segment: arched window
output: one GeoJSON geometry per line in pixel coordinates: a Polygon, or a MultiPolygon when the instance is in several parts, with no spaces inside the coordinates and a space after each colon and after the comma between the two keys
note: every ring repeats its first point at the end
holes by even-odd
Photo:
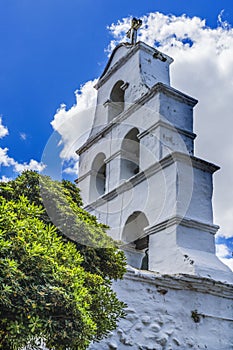
{"type": "Polygon", "coordinates": [[[125,96],[124,82],[121,80],[114,85],[114,86],[111,92],[110,97],[110,102],[108,114],[108,122],[109,122],[124,110],[124,94],[125,96]]]}
{"type": "Polygon", "coordinates": [[[103,195],[105,193],[106,179],[106,169],[105,158],[106,158],[104,153],[99,153],[95,158],[92,164],[91,172],[90,193],[90,200],[92,201],[103,195]]]}
{"type": "Polygon", "coordinates": [[[125,180],[133,176],[139,172],[139,161],[140,145],[138,137],[139,131],[137,128],[134,128],[129,131],[125,137],[122,142],[121,151],[121,157],[120,174],[120,178],[121,180],[125,180]]]}
{"type": "Polygon", "coordinates": [[[127,257],[127,262],[131,265],[138,268],[148,269],[148,236],[145,236],[144,230],[149,224],[148,220],[144,213],[139,211],[135,211],[134,213],[129,216],[125,224],[122,234],[122,241],[124,244],[123,249],[127,257]]]}

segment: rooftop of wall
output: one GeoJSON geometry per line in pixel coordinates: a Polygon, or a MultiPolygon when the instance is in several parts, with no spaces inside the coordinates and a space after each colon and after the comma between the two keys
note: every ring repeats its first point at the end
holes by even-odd
{"type": "Polygon", "coordinates": [[[178,290],[189,290],[202,293],[205,293],[222,297],[222,298],[233,299],[233,284],[227,282],[217,281],[213,279],[204,277],[185,274],[167,275],[156,272],[146,271],[136,269],[130,266],[127,266],[127,271],[123,278],[126,280],[133,280],[147,284],[156,285],[157,288],[166,288],[178,290]]]}
{"type": "Polygon", "coordinates": [[[169,65],[173,62],[173,59],[169,56],[150,46],[144,43],[139,41],[134,45],[127,43],[122,43],[116,46],[113,51],[107,64],[95,87],[97,89],[117,70],[131,58],[134,54],[140,50],[144,51],[148,53],[153,57],[165,62],[169,65]]]}

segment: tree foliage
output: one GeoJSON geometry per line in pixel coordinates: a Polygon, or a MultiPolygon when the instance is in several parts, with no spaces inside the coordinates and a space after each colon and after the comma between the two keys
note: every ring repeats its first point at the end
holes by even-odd
{"type": "Polygon", "coordinates": [[[112,279],[122,278],[125,271],[125,259],[123,253],[118,250],[116,244],[106,235],[106,226],[99,224],[95,217],[86,212],[82,207],[82,203],[79,192],[75,185],[67,181],[59,182],[31,171],[26,171],[16,179],[7,183],[0,183],[0,198],[1,202],[0,213],[0,350],[17,350],[26,347],[40,350],[43,342],[48,349],[65,350],[85,350],[91,341],[99,340],[115,327],[118,319],[123,316],[123,311],[124,304],[119,301],[111,288],[112,279]]]}

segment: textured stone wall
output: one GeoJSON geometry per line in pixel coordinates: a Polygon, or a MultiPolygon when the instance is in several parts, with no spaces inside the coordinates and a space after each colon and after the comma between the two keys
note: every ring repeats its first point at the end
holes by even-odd
{"type": "Polygon", "coordinates": [[[148,272],[131,269],[126,275],[124,280],[113,285],[120,299],[128,304],[126,311],[126,317],[120,321],[118,329],[110,334],[109,338],[99,343],[94,344],[90,346],[89,350],[114,350],[118,349],[147,350],[203,349],[216,350],[228,350],[233,349],[233,285],[229,285],[211,280],[189,276],[188,275],[178,276],[160,275],[148,272]]]}

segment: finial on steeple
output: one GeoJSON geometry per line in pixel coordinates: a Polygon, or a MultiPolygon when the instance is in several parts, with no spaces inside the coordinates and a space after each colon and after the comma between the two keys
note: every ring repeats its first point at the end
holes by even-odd
{"type": "Polygon", "coordinates": [[[142,23],[142,21],[141,19],[133,18],[131,22],[131,27],[126,34],[127,38],[129,38],[131,40],[131,44],[134,45],[136,44],[137,40],[137,30],[141,27],[142,23]]]}

